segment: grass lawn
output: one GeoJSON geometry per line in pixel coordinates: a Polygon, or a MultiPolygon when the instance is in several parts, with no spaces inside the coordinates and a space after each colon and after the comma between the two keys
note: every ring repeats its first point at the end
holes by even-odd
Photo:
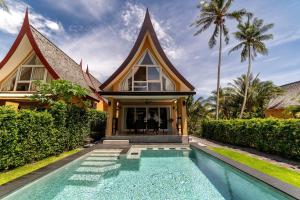
{"type": "Polygon", "coordinates": [[[57,156],[52,156],[50,157],[34,163],[28,164],[25,165],[12,170],[1,173],[0,174],[0,185],[1,185],[19,177],[29,173],[43,167],[48,165],[52,163],[62,159],[68,156],[76,153],[80,151],[80,149],[76,149],[66,152],[65,152],[57,156]]]}
{"type": "Polygon", "coordinates": [[[242,153],[232,150],[228,148],[214,147],[208,147],[213,151],[236,161],[244,164],[259,171],[274,177],[281,180],[282,181],[290,184],[300,188],[300,173],[294,170],[283,167],[254,157],[248,155],[244,153],[242,153]]]}

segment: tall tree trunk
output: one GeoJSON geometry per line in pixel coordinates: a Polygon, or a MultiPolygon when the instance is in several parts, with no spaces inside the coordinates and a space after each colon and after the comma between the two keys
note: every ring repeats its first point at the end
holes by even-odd
{"type": "Polygon", "coordinates": [[[245,79],[245,89],[244,98],[241,110],[240,117],[241,119],[243,116],[246,105],[248,92],[249,84],[250,84],[249,81],[251,80],[249,80],[251,69],[251,49],[252,48],[248,47],[248,68],[247,73],[245,79]]]}
{"type": "Polygon", "coordinates": [[[223,24],[219,25],[220,36],[219,41],[219,55],[218,62],[217,83],[217,92],[216,109],[216,118],[218,121],[219,117],[219,102],[220,98],[219,100],[220,86],[220,75],[221,65],[222,45],[222,25],[223,24]]]}

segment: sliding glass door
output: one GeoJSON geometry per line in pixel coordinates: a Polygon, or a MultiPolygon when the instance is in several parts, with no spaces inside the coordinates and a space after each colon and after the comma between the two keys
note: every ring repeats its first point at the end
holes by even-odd
{"type": "Polygon", "coordinates": [[[143,106],[137,107],[131,106],[129,107],[124,107],[124,111],[123,128],[125,130],[142,130],[147,131],[145,130],[160,131],[167,131],[169,130],[171,126],[170,119],[170,107],[157,107],[153,106],[141,107],[143,106]]]}

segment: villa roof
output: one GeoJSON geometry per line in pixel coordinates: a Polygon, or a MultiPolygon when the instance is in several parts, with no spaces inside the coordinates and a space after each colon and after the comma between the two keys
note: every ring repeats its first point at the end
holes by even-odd
{"type": "Polygon", "coordinates": [[[84,88],[88,89],[90,92],[88,96],[96,100],[99,100],[99,98],[90,88],[83,75],[82,70],[79,64],[78,64],[71,58],[42,34],[36,29],[30,25],[28,15],[28,10],[26,10],[24,21],[20,32],[17,38],[12,47],[6,56],[0,64],[0,69],[6,64],[10,57],[14,53],[22,39],[26,34],[28,38],[32,47],[44,66],[45,66],[54,79],[61,79],[68,80],[79,85],[84,88]]]}
{"type": "Polygon", "coordinates": [[[300,100],[300,81],[296,81],[298,82],[295,82],[287,84],[280,86],[284,91],[285,92],[281,95],[271,100],[268,106],[268,109],[281,109],[285,108],[289,106],[296,105],[300,105],[299,98],[300,100]]]}
{"type": "Polygon", "coordinates": [[[166,64],[177,77],[190,89],[193,90],[195,89],[193,85],[186,80],[179,71],[175,68],[166,55],[161,46],[154,29],[153,26],[148,9],[147,9],[146,13],[140,32],[136,41],[128,56],[118,69],[102,84],[100,88],[103,90],[108,85],[123,71],[133,58],[134,56],[137,52],[139,48],[142,43],[143,39],[147,32],[149,32],[155,47],[163,60],[166,64]]]}

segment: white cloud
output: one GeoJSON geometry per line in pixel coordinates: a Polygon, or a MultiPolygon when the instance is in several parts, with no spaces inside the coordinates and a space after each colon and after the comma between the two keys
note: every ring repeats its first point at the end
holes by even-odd
{"type": "Polygon", "coordinates": [[[31,24],[45,34],[48,35],[55,32],[63,32],[63,26],[58,22],[53,21],[32,10],[30,6],[27,4],[21,1],[15,0],[8,0],[7,3],[9,8],[9,12],[3,11],[5,10],[0,10],[0,30],[10,34],[17,34],[19,31],[23,21],[25,13],[27,6],[30,10],[30,14],[29,16],[31,24]]]}
{"type": "MultiPolygon", "coordinates": [[[[83,66],[84,70],[88,63],[90,72],[100,80],[103,81],[115,71],[118,66],[122,63],[128,53],[130,48],[129,43],[125,40],[120,38],[118,34],[112,30],[114,29],[110,27],[102,28],[104,27],[98,27],[82,35],[74,36],[67,38],[60,38],[59,46],[69,55],[75,59],[78,63],[83,58],[83,66]]],[[[119,30],[116,28],[115,30],[119,30]]]]}
{"type": "Polygon", "coordinates": [[[56,3],[55,4],[53,0],[46,0],[49,4],[50,5],[57,9],[59,9],[73,16],[86,20],[92,19],[93,20],[97,19],[101,19],[101,17],[109,11],[113,11],[114,7],[116,1],[114,0],[62,0],[58,0],[60,1],[56,3]]]}
{"type": "MultiPolygon", "coordinates": [[[[125,39],[131,42],[134,42],[141,27],[142,23],[144,19],[146,8],[143,6],[138,4],[134,4],[130,2],[127,2],[125,8],[125,9],[122,13],[122,20],[125,27],[124,28],[120,30],[120,36],[125,39]]],[[[152,12],[151,17],[151,19],[158,38],[160,41],[163,48],[168,55],[169,56],[174,59],[177,59],[181,57],[183,53],[183,50],[177,46],[176,45],[174,40],[168,33],[167,27],[167,23],[163,22],[164,21],[159,21],[154,17],[152,12]]]]}

